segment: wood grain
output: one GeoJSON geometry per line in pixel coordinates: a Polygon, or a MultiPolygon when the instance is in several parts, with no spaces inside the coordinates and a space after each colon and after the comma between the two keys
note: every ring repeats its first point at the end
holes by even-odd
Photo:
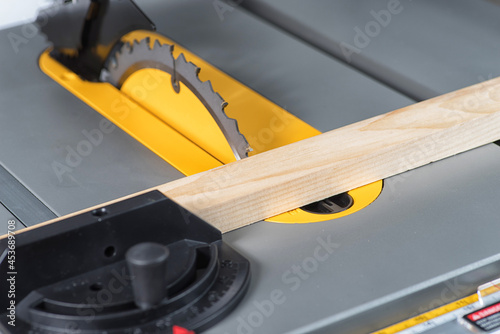
{"type": "Polygon", "coordinates": [[[401,173],[500,139],[500,77],[492,80],[344,127],[234,163],[160,186],[159,190],[193,212],[225,232],[363,185],[401,173]]]}
{"type": "MultiPolygon", "coordinates": [[[[236,162],[162,185],[156,188],[178,203],[225,232],[241,227],[327,197],[392,176],[500,139],[500,77],[476,85],[369,119],[236,162]]],[[[57,221],[63,217],[46,223],[57,221]]]]}

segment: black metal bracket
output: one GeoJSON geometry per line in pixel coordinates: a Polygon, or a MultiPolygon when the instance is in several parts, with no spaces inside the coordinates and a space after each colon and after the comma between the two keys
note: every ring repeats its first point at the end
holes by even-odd
{"type": "MultiPolygon", "coordinates": [[[[10,327],[7,308],[12,304],[7,291],[2,291],[0,298],[0,329],[7,333],[109,333],[171,333],[174,325],[196,331],[203,330],[218,322],[232,310],[244,295],[250,279],[250,266],[247,260],[223,242],[220,231],[178,205],[157,191],[148,193],[15,235],[16,279],[15,291],[16,327],[10,327]]],[[[7,239],[1,239],[0,244],[0,268],[3,282],[9,277],[3,277],[10,271],[6,254],[9,250],[7,239]]],[[[6,290],[7,286],[2,282],[2,290],[6,290]]]]}
{"type": "Polygon", "coordinates": [[[37,24],[53,45],[51,56],[73,71],[85,80],[98,81],[100,72],[108,56],[123,35],[135,30],[155,30],[155,26],[132,0],[79,0],[75,2],[62,2],[41,12],[38,17],[37,24]]]}

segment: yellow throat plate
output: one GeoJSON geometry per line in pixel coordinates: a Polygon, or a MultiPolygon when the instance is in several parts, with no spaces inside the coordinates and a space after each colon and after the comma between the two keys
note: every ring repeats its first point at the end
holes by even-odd
{"type": "MultiPolygon", "coordinates": [[[[108,83],[100,83],[85,81],[51,57],[48,49],[40,56],[40,67],[49,76],[87,104],[151,150],[185,175],[192,175],[236,160],[224,136],[204,106],[186,86],[182,86],[178,94],[172,89],[170,74],[154,69],[143,69],[131,75],[122,86],[120,90],[108,83]]],[[[214,89],[229,103],[225,110],[228,117],[236,119],[241,133],[245,136],[253,150],[250,155],[257,154],[319,134],[319,131],[195,55],[161,35],[147,31],[135,31],[124,36],[121,40],[131,42],[149,37],[152,43],[156,40],[166,44],[175,45],[174,58],[183,53],[188,61],[192,62],[202,69],[199,76],[202,81],[210,80],[214,89]]],[[[360,210],[375,200],[381,192],[383,182],[379,181],[348,192],[353,199],[353,205],[343,212],[332,214],[314,214],[298,209],[267,219],[267,221],[286,223],[309,223],[329,220],[345,216],[360,210]]]]}

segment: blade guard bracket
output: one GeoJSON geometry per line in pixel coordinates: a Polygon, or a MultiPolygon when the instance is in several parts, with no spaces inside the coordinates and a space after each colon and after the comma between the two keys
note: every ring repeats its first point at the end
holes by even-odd
{"type": "Polygon", "coordinates": [[[106,60],[114,47],[120,47],[120,38],[131,31],[140,30],[156,31],[155,25],[132,0],[80,0],[76,3],[68,2],[59,3],[40,12],[37,18],[36,23],[54,47],[50,55],[84,79],[91,81],[98,81],[100,73],[106,60]]]}

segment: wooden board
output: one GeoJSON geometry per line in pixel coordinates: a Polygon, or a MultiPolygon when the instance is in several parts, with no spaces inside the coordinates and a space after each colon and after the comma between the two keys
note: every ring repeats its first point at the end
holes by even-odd
{"type": "Polygon", "coordinates": [[[500,139],[500,77],[476,85],[335,130],[214,169],[168,183],[155,188],[224,232],[232,230],[304,205],[442,159],[500,139]]]}
{"type": "Polygon", "coordinates": [[[409,170],[500,139],[500,78],[492,80],[338,129],[231,164],[169,183],[158,188],[165,194],[223,231],[228,231],[245,225],[360,186],[409,170]]]}

